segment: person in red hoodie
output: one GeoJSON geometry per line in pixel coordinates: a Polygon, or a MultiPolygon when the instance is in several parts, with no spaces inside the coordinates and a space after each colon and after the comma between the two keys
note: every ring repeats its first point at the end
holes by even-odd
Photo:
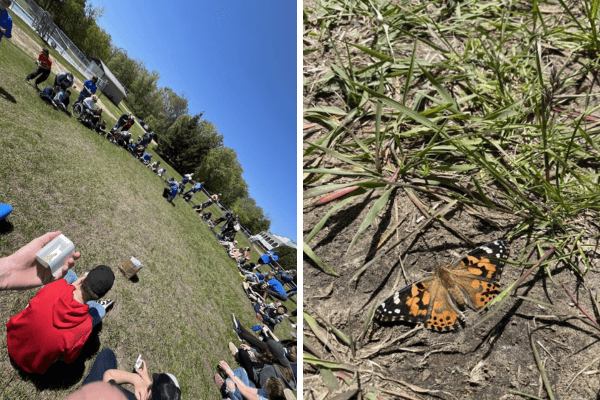
{"type": "Polygon", "coordinates": [[[98,301],[111,289],[114,282],[114,274],[108,266],[100,265],[92,270],[85,276],[79,279],[71,269],[64,278],[44,286],[29,303],[25,309],[10,319],[7,324],[7,345],[9,354],[16,364],[26,372],[44,374],[53,362],[62,357],[66,363],[70,363],[77,359],[94,326],[105,316],[106,310],[114,301],[110,300],[98,301]]]}

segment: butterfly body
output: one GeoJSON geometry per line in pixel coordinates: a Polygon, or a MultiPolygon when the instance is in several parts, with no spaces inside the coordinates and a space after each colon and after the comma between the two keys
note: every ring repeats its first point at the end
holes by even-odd
{"type": "Polygon", "coordinates": [[[404,288],[382,303],[376,310],[376,318],[382,321],[393,321],[402,320],[418,323],[424,323],[427,328],[439,331],[447,331],[455,329],[462,316],[462,310],[468,307],[475,309],[481,309],[499,293],[499,280],[503,264],[502,260],[507,254],[506,244],[505,240],[497,240],[472,251],[451,265],[437,269],[434,274],[404,288]]]}

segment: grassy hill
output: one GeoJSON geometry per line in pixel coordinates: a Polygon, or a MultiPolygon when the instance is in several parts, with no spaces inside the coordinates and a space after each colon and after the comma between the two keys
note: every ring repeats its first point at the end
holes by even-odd
{"type": "MultiPolygon", "coordinates": [[[[109,347],[116,352],[120,369],[130,370],[139,353],[143,354],[150,373],[169,372],[178,377],[184,398],[214,398],[218,396],[212,380],[219,359],[234,363],[226,345],[229,341],[238,342],[231,328],[231,312],[235,313],[244,325],[249,327],[257,323],[252,308],[241,288],[241,280],[234,262],[228,258],[208,227],[180,196],[170,205],[161,196],[164,182],[129,154],[67,116],[42,102],[34,88],[24,82],[33,65],[33,59],[8,39],[0,43],[0,168],[0,202],[11,204],[15,210],[8,219],[13,229],[0,238],[0,256],[8,255],[33,239],[48,231],[60,230],[74,242],[82,257],[73,269],[79,276],[99,264],[109,265],[116,274],[115,285],[106,297],[117,301],[105,319],[95,347],[91,346],[91,357],[83,364],[56,371],[40,381],[22,377],[10,363],[6,347],[6,321],[25,307],[36,291],[7,292],[0,295],[0,320],[3,321],[0,346],[0,398],[59,399],[77,389],[92,365],[94,350],[109,347]],[[131,256],[137,257],[144,265],[137,282],[128,281],[118,270],[118,265],[131,256]]],[[[285,321],[275,332],[282,339],[289,338],[289,322],[285,321]]],[[[199,192],[193,199],[194,204],[206,199],[199,192]]],[[[167,165],[167,176],[181,177],[167,165]]],[[[209,209],[217,216],[222,213],[214,205],[209,209]]],[[[247,243],[240,233],[238,239],[242,245],[247,243]]]]}

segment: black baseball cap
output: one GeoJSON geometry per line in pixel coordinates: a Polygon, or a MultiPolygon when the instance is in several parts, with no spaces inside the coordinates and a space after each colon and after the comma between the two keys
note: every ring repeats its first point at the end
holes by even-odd
{"type": "Polygon", "coordinates": [[[167,373],[161,373],[159,374],[153,374],[152,378],[153,378],[152,388],[151,391],[153,400],[181,400],[181,391],[176,377],[171,374],[167,373]]]}
{"type": "Polygon", "coordinates": [[[94,293],[100,298],[104,296],[112,287],[115,279],[113,271],[107,266],[103,265],[99,265],[88,273],[87,277],[87,281],[93,293],[94,293]]]}

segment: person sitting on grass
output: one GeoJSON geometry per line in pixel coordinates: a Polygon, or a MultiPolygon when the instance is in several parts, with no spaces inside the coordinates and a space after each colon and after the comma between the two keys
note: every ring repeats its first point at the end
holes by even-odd
{"type": "Polygon", "coordinates": [[[257,389],[255,385],[249,378],[245,368],[241,367],[232,370],[225,361],[220,361],[219,366],[227,377],[225,382],[219,374],[215,374],[215,383],[222,395],[224,400],[287,400],[284,392],[285,386],[281,380],[274,376],[268,379],[265,383],[264,388],[257,389]]]}
{"type": "Polygon", "coordinates": [[[283,305],[279,303],[278,307],[270,307],[257,301],[258,302],[253,303],[253,307],[256,313],[256,317],[266,325],[270,330],[274,331],[275,326],[283,321],[284,316],[287,312],[287,308],[283,305]]]}
{"type": "Polygon", "coordinates": [[[278,260],[278,254],[272,251],[268,251],[267,253],[259,257],[260,258],[256,261],[259,267],[262,265],[273,263],[278,260]]]}
{"type": "Polygon", "coordinates": [[[142,359],[142,367],[135,370],[136,373],[127,372],[117,369],[117,361],[116,356],[111,349],[105,348],[97,356],[88,375],[83,381],[83,385],[101,381],[108,383],[116,387],[124,394],[131,399],[174,400],[181,400],[181,392],[177,378],[170,373],[153,374],[153,378],[151,381],[148,373],[146,363],[142,359]],[[123,388],[119,385],[128,383],[134,386],[134,393],[123,388]]]}
{"type": "Polygon", "coordinates": [[[29,373],[45,373],[52,363],[61,357],[69,364],[78,357],[94,326],[101,322],[108,307],[115,302],[111,300],[98,301],[112,288],[115,276],[109,267],[100,264],[81,279],[70,269],[65,278],[48,284],[40,289],[24,310],[10,319],[7,324],[7,346],[9,355],[20,368],[29,373]]]}
{"type": "Polygon", "coordinates": [[[198,182],[190,189],[183,194],[183,198],[184,198],[186,202],[189,202],[194,194],[202,189],[202,187],[204,184],[204,182],[198,182]]]}
{"type": "MultiPolygon", "coordinates": [[[[282,284],[277,280],[271,271],[264,279],[264,281],[268,281],[269,287],[266,294],[272,298],[277,299],[281,301],[287,301],[288,297],[284,288],[282,284]]],[[[260,280],[263,281],[263,279],[260,280]]]]}
{"type": "Polygon", "coordinates": [[[150,153],[144,153],[140,159],[140,161],[146,165],[150,164],[152,161],[152,154],[150,153]]]}
{"type": "Polygon", "coordinates": [[[39,91],[38,85],[43,82],[49,77],[51,70],[52,61],[49,56],[49,51],[47,48],[43,48],[40,53],[36,61],[36,65],[39,67],[35,71],[27,75],[26,81],[29,85],[31,79],[37,78],[33,86],[39,91]]]}
{"type": "Polygon", "coordinates": [[[59,91],[54,98],[54,102],[58,107],[59,108],[70,116],[71,116],[71,112],[68,109],[68,108],[70,101],[71,90],[66,90],[66,91],[61,89],[59,91]]]}
{"type": "Polygon", "coordinates": [[[278,341],[269,337],[265,342],[267,348],[259,351],[252,348],[248,349],[246,346],[242,346],[234,356],[246,371],[251,381],[258,387],[265,387],[268,380],[272,378],[280,379],[283,384],[288,386],[291,390],[296,390],[296,380],[290,360],[286,357],[286,352],[282,344],[278,341]]]}
{"type": "Polygon", "coordinates": [[[234,247],[239,243],[236,241],[231,242],[227,241],[223,241],[221,240],[220,239],[219,244],[225,247],[228,253],[232,250],[236,248],[234,247]]]}
{"type": "Polygon", "coordinates": [[[264,302],[267,296],[266,292],[269,287],[268,282],[264,281],[262,282],[252,283],[248,282],[244,282],[243,285],[244,290],[246,293],[248,298],[253,302],[264,302]]]}
{"type": "MultiPolygon", "coordinates": [[[[247,248],[238,249],[234,248],[229,251],[228,251],[230,258],[238,260],[241,256],[242,257],[246,259],[250,259],[248,254],[250,251],[250,247],[245,247],[247,248]]],[[[238,241],[233,241],[236,242],[238,241]]]]}
{"type": "Polygon", "coordinates": [[[155,172],[160,166],[160,161],[156,161],[156,162],[147,165],[147,168],[151,169],[152,172],[155,172]]]}
{"type": "Polygon", "coordinates": [[[170,187],[164,189],[163,192],[163,197],[167,199],[168,202],[172,202],[177,195],[178,193],[178,183],[173,181],[170,182],[166,184],[170,187]]]}
{"type": "Polygon", "coordinates": [[[40,91],[39,95],[42,100],[56,108],[58,107],[54,99],[55,99],[56,95],[59,93],[60,89],[57,85],[56,87],[47,86],[41,91],[40,91]]]}
{"type": "Polygon", "coordinates": [[[133,117],[131,112],[124,114],[121,115],[116,124],[113,128],[115,130],[128,131],[133,125],[135,121],[135,118],[133,117]]]}
{"type": "Polygon", "coordinates": [[[157,174],[159,177],[163,177],[166,173],[167,169],[163,167],[162,169],[157,172],[157,174]]]}
{"type": "Polygon", "coordinates": [[[106,128],[107,122],[104,120],[102,120],[102,122],[94,126],[94,130],[99,134],[102,135],[106,135],[106,128]]]}
{"type": "Polygon", "coordinates": [[[212,215],[211,211],[206,213],[202,213],[201,218],[202,216],[202,220],[203,219],[210,224],[210,219],[212,215]]]}
{"type": "Polygon", "coordinates": [[[215,202],[217,202],[220,195],[215,194],[211,196],[210,196],[208,200],[207,200],[203,203],[199,205],[194,206],[193,209],[194,209],[199,213],[203,211],[203,210],[211,205],[215,202]]]}

